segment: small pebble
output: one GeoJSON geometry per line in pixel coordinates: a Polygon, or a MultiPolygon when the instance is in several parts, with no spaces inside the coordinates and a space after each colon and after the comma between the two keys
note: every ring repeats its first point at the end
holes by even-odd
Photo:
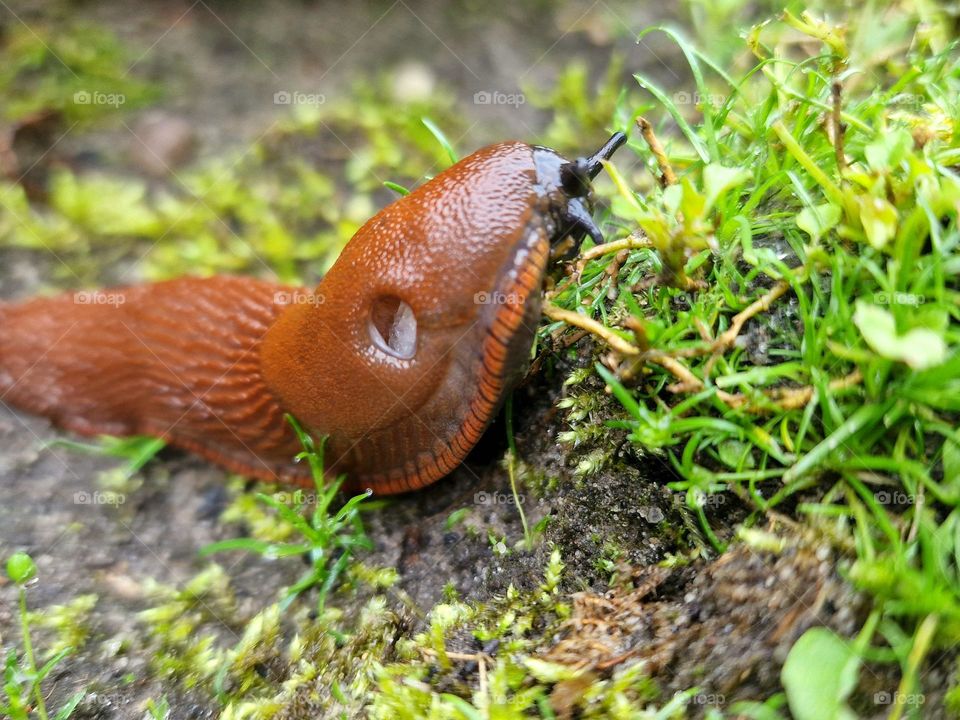
{"type": "Polygon", "coordinates": [[[163,177],[175,171],[193,158],[196,147],[196,135],[192,126],[185,118],[159,111],[146,113],[133,128],[133,132],[136,137],[131,139],[130,153],[133,160],[145,173],[156,177],[163,177]]]}

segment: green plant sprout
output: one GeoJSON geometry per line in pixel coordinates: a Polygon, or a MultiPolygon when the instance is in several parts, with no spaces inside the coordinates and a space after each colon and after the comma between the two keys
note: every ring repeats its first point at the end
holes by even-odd
{"type": "Polygon", "coordinates": [[[123,479],[128,480],[138,473],[166,447],[166,442],[162,439],[143,436],[137,436],[124,438],[111,436],[101,436],[97,444],[79,442],[66,439],[58,439],[50,443],[50,447],[63,447],[75,452],[119,458],[127,461],[120,470],[123,479]]]}
{"type": "MultiPolygon", "coordinates": [[[[50,716],[47,710],[42,689],[42,683],[52,670],[68,655],[72,652],[72,648],[65,648],[56,653],[42,667],[37,668],[26,601],[26,586],[36,575],[36,567],[31,557],[22,551],[9,556],[6,565],[6,575],[17,585],[19,602],[18,612],[21,626],[23,653],[21,658],[14,649],[8,651],[4,666],[3,689],[4,700],[0,705],[0,714],[15,720],[30,720],[34,715],[41,720],[48,720],[50,716]]],[[[86,690],[79,690],[53,716],[54,720],[67,720],[86,694],[86,690]]]]}
{"type": "Polygon", "coordinates": [[[299,595],[312,588],[317,589],[317,611],[322,614],[327,597],[342,573],[352,560],[356,550],[372,550],[372,543],[365,533],[360,512],[373,507],[375,503],[364,503],[371,494],[369,490],[351,498],[335,512],[330,509],[345,479],[342,474],[330,483],[326,479],[324,469],[325,437],[317,444],[292,416],[287,415],[286,419],[294,429],[304,449],[297,457],[298,462],[306,461],[310,467],[315,489],[315,497],[311,498],[301,489],[294,490],[290,504],[264,493],[257,493],[257,499],[275,511],[279,521],[288,524],[302,539],[298,542],[269,542],[252,538],[238,538],[209,544],[200,551],[202,556],[230,550],[246,550],[270,559],[306,555],[310,562],[310,569],[288,589],[280,605],[281,611],[286,610],[299,595]],[[313,511],[307,513],[312,503],[313,511]]]}
{"type": "Polygon", "coordinates": [[[517,478],[517,467],[518,455],[513,426],[513,397],[512,393],[507,396],[504,412],[506,419],[506,431],[508,447],[507,469],[511,487],[512,496],[520,518],[524,536],[524,548],[529,552],[533,546],[533,536],[529,528],[523,508],[523,503],[518,491],[517,478]]]}

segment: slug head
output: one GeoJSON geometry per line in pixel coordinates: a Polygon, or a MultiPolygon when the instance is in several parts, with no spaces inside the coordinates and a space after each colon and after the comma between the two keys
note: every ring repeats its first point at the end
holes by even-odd
{"type": "Polygon", "coordinates": [[[626,134],[617,131],[593,155],[569,161],[551,149],[538,146],[534,148],[534,159],[539,187],[549,206],[548,212],[554,223],[551,241],[554,245],[567,236],[572,236],[578,245],[587,234],[597,243],[603,243],[602,234],[592,218],[593,203],[592,182],[602,168],[602,161],[610,159],[615,151],[626,142],[626,134]]]}
{"type": "MultiPolygon", "coordinates": [[[[602,238],[591,217],[591,181],[624,138],[618,132],[594,155],[571,162],[554,151],[511,140],[482,148],[380,211],[355,234],[308,301],[285,309],[264,339],[261,355],[265,380],[281,399],[281,404],[316,434],[330,436],[330,458],[344,457],[344,465],[356,478],[412,463],[419,467],[441,457],[468,420],[477,431],[491,420],[509,385],[522,373],[540,314],[540,291],[551,243],[568,236],[602,238]]],[[[464,453],[477,438],[458,441],[464,453]]]]}

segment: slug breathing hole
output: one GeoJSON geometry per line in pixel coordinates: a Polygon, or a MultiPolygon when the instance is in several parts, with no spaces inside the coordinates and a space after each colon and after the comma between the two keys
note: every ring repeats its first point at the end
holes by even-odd
{"type": "Polygon", "coordinates": [[[377,298],[372,305],[369,329],[372,341],[379,349],[401,359],[411,359],[415,355],[417,336],[417,321],[412,309],[408,304],[396,297],[386,296],[377,298]]]}

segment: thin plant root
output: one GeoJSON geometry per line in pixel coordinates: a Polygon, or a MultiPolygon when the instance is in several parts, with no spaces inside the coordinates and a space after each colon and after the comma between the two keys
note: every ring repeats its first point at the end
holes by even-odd
{"type": "MultiPolygon", "coordinates": [[[[560,308],[548,302],[544,308],[544,314],[551,319],[580,328],[582,337],[584,332],[594,335],[603,340],[615,353],[607,362],[623,379],[630,379],[639,373],[645,364],[658,365],[675,377],[678,382],[667,387],[672,393],[697,393],[706,387],[705,383],[674,355],[653,348],[644,350],[623,338],[614,331],[584,314],[560,308]],[[622,370],[619,366],[620,357],[629,357],[634,361],[622,370]]],[[[804,407],[814,399],[816,392],[811,385],[797,388],[778,388],[763,392],[768,404],[757,403],[753,397],[742,394],[717,390],[716,397],[730,407],[758,414],[769,412],[771,405],[783,410],[790,410],[804,407]]],[[[735,324],[720,338],[729,337],[728,344],[732,344],[737,334],[730,331],[740,329],[745,321],[759,312],[785,291],[777,286],[737,316],[741,321],[735,324]]],[[[833,391],[841,391],[858,385],[863,379],[858,369],[845,376],[831,381],[828,386],[833,391]]]]}
{"type": "Polygon", "coordinates": [[[582,253],[576,264],[575,276],[578,280],[582,275],[584,268],[589,261],[602,256],[613,253],[617,253],[624,250],[653,248],[653,244],[649,239],[638,234],[634,233],[626,238],[594,246],[582,253]]]}
{"type": "Polygon", "coordinates": [[[711,350],[715,352],[727,349],[732,346],[746,322],[761,312],[767,311],[773,303],[790,289],[790,283],[780,280],[770,290],[734,317],[729,328],[715,339],[711,350]]]}
{"type": "MultiPolygon", "coordinates": [[[[809,404],[815,396],[815,389],[809,385],[804,387],[775,389],[766,393],[768,399],[780,409],[785,410],[790,410],[802,408],[809,404]]],[[[862,380],[862,373],[857,369],[843,377],[832,380],[828,385],[829,389],[834,392],[842,391],[858,385],[862,380]]],[[[729,397],[732,402],[725,401],[733,407],[742,407],[750,401],[744,395],[733,395],[729,397]]],[[[761,412],[762,408],[755,406],[747,406],[746,409],[755,412],[761,412]]]]}
{"type": "Polygon", "coordinates": [[[544,304],[543,313],[552,320],[561,321],[584,330],[603,339],[610,347],[622,355],[627,356],[639,355],[641,350],[621,337],[614,331],[593,319],[581,313],[564,309],[548,302],[544,304]]]}
{"type": "Polygon", "coordinates": [[[662,187],[666,187],[674,184],[678,181],[661,143],[654,133],[652,126],[643,116],[636,118],[636,123],[640,131],[643,138],[649,147],[656,160],[661,173],[659,180],[662,187]]]}

